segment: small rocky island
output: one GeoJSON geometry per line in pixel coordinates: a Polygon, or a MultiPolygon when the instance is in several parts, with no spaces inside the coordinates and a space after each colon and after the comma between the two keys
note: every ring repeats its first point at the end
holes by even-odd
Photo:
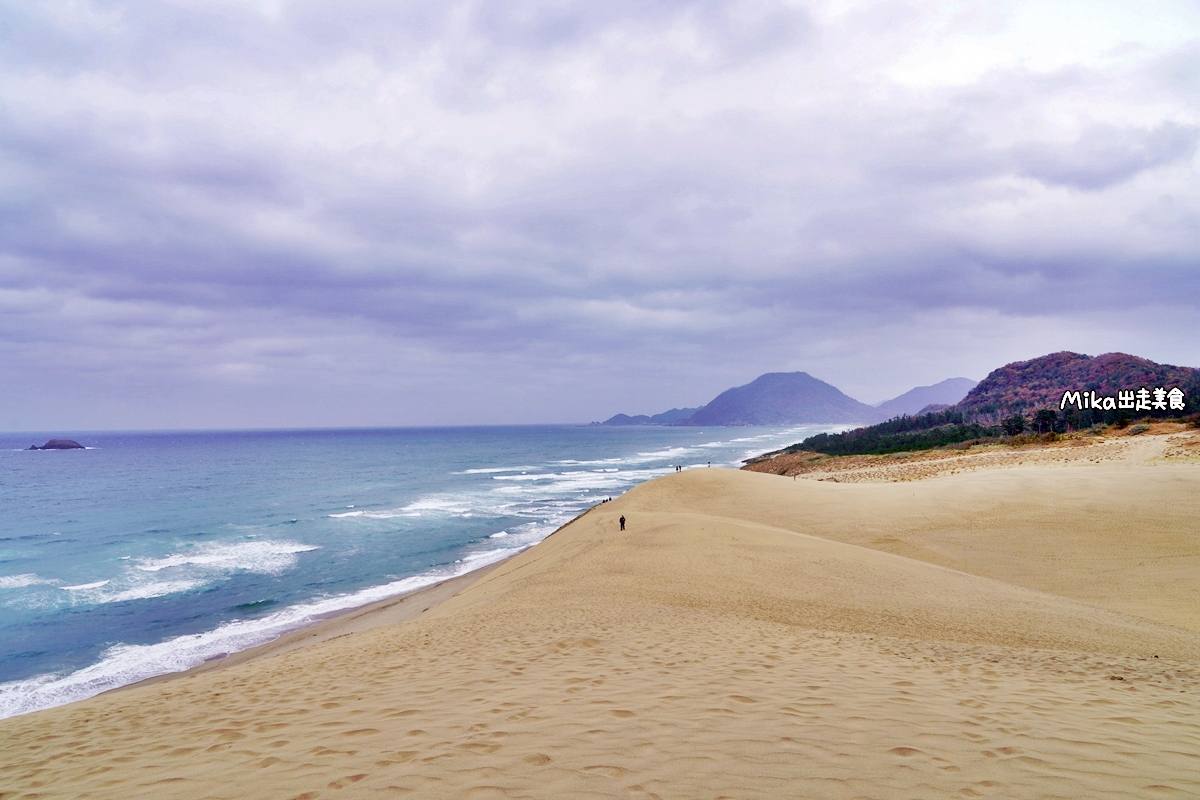
{"type": "Polygon", "coordinates": [[[51,439],[44,445],[40,447],[33,445],[28,450],[58,450],[81,449],[86,449],[84,446],[72,440],[66,439],[51,439]]]}

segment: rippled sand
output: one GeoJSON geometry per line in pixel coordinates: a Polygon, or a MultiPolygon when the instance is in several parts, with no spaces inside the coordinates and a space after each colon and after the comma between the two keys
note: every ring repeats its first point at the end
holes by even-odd
{"type": "Polygon", "coordinates": [[[229,666],[0,722],[0,797],[404,797],[924,798],[1197,797],[1200,786],[1200,465],[1169,460],[1146,447],[1126,458],[967,471],[913,482],[840,484],[713,469],[667,475],[602,506],[413,619],[366,629],[360,616],[353,633],[229,666]]]}

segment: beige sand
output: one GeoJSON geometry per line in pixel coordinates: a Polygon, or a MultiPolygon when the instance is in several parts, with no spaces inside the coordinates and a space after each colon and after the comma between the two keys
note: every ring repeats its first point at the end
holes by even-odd
{"type": "Polygon", "coordinates": [[[667,475],[602,506],[418,617],[211,671],[0,722],[0,798],[28,797],[536,797],[1103,798],[1200,796],[1200,623],[1195,610],[1200,557],[1200,465],[1170,458],[1148,437],[1124,458],[969,471],[914,482],[841,484],[714,469],[667,475]],[[629,532],[616,533],[620,514],[629,518],[629,532]]]}

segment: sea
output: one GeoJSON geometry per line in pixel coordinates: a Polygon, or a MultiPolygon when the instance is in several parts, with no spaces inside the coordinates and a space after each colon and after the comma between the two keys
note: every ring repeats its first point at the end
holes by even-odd
{"type": "Polygon", "coordinates": [[[485,566],[532,546],[590,507],[675,468],[739,467],[743,459],[788,445],[837,426],[752,428],[626,427],[590,425],[383,429],[0,434],[0,718],[52,707],[259,645],[316,621],[485,566]],[[86,446],[86,450],[30,451],[25,448],[67,435],[86,446]]]}

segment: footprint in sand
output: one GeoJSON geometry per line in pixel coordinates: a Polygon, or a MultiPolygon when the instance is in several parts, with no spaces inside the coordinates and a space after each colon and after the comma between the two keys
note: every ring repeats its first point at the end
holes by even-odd
{"type": "Polygon", "coordinates": [[[368,776],[368,774],[364,773],[344,777],[328,784],[328,788],[335,789],[340,789],[346,786],[359,781],[368,776]]]}
{"type": "Polygon", "coordinates": [[[893,748],[887,752],[903,757],[909,757],[920,754],[924,752],[914,748],[901,746],[901,747],[893,748]]]}
{"type": "Polygon", "coordinates": [[[370,728],[363,728],[344,732],[340,735],[351,737],[356,736],[371,735],[380,733],[380,729],[370,728]]]}
{"type": "Polygon", "coordinates": [[[610,765],[593,765],[582,768],[586,772],[598,772],[612,778],[619,778],[629,774],[629,770],[618,766],[610,765]]]}

